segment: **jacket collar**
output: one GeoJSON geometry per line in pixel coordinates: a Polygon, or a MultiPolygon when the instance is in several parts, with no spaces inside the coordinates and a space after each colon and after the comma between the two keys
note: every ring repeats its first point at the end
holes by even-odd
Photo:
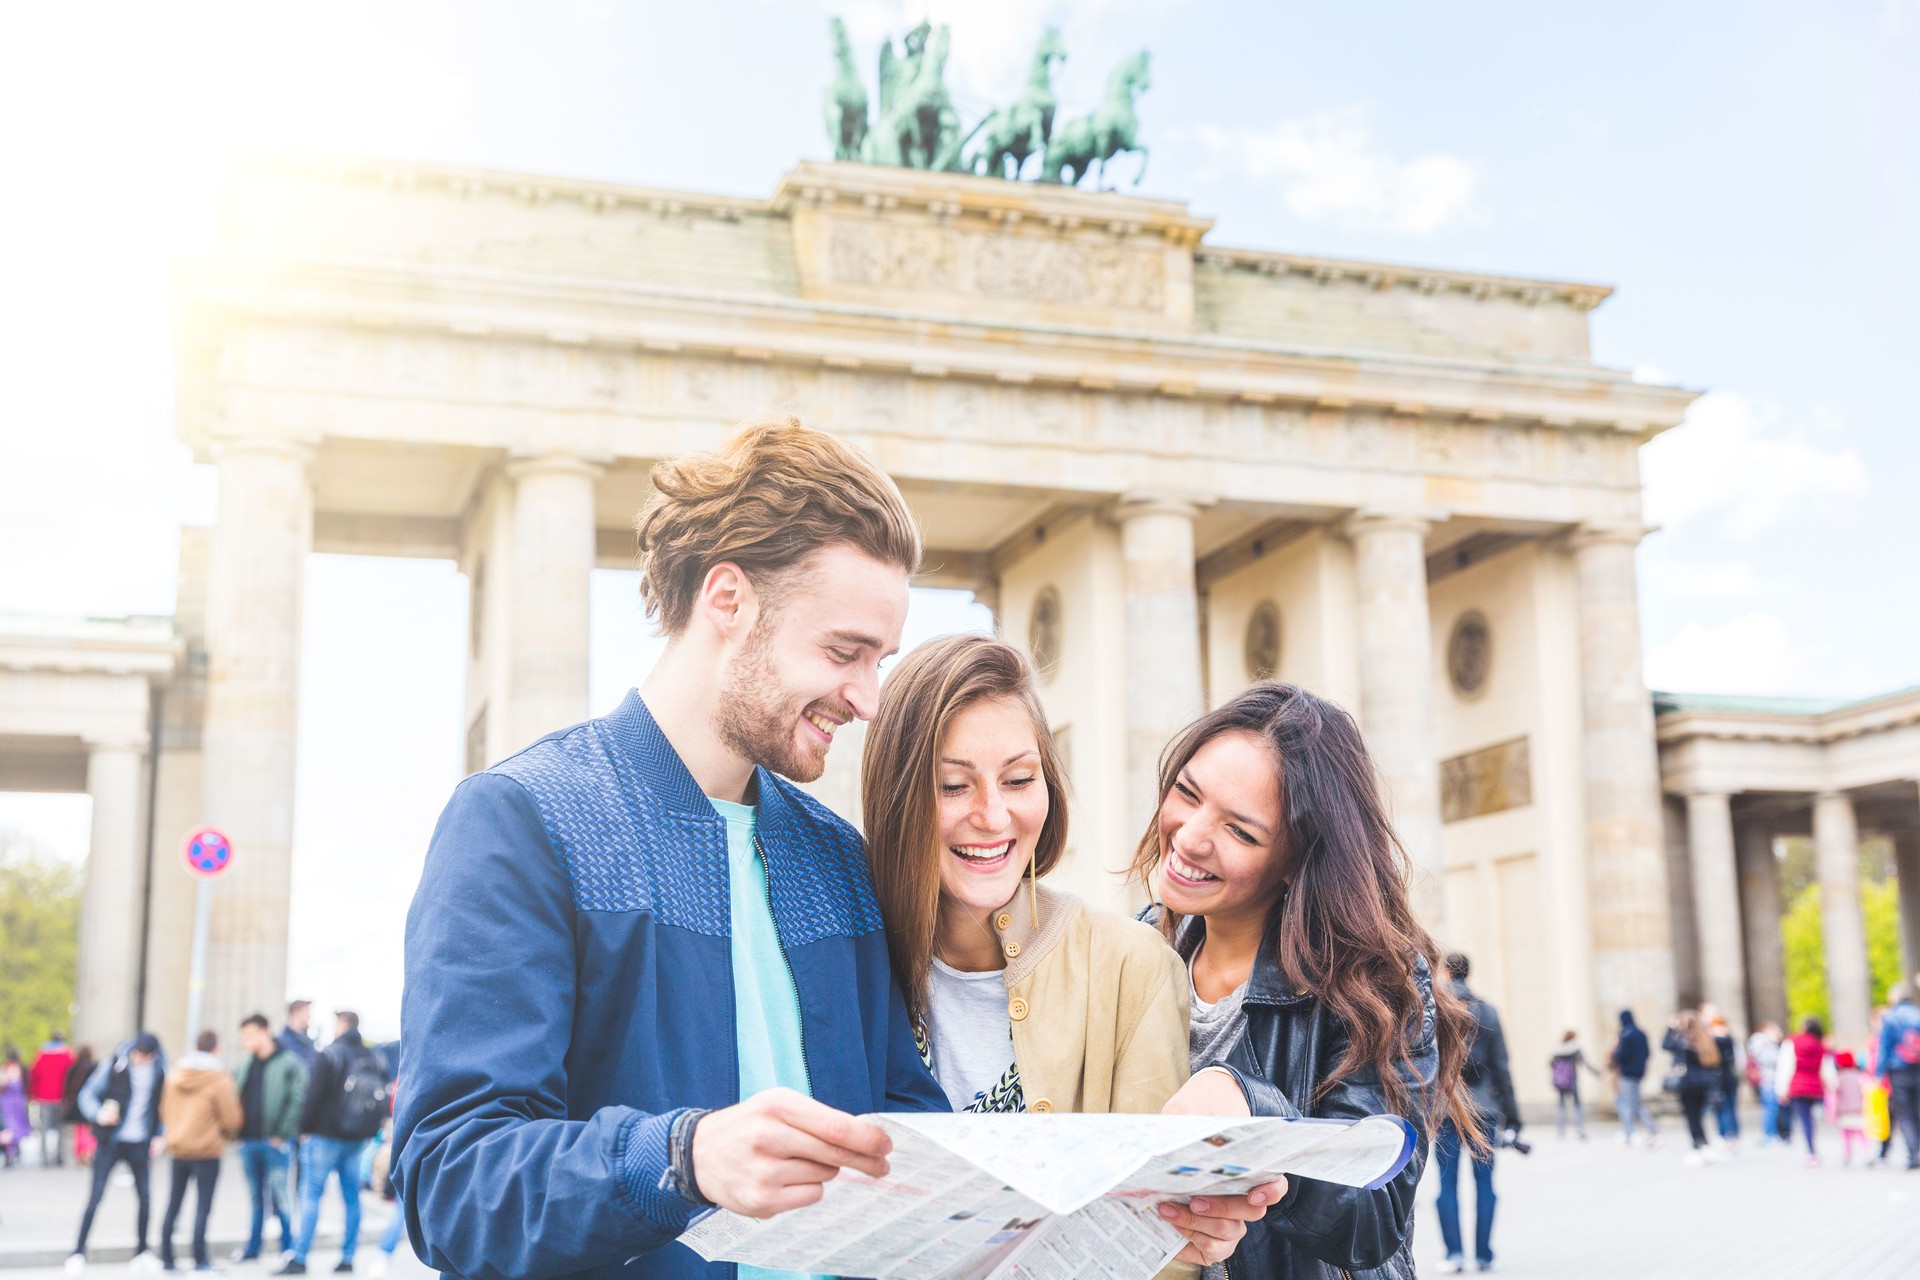
{"type": "Polygon", "coordinates": [[[1066,935],[1069,926],[1082,905],[1077,896],[1045,886],[1034,886],[1031,897],[1025,880],[1013,897],[993,914],[992,922],[1003,951],[1010,945],[1019,948],[1008,959],[1005,971],[1005,984],[1009,988],[1028,977],[1066,935]],[[1003,929],[999,923],[1003,918],[1008,922],[1003,929]]]}
{"type": "MultiPolygon", "coordinates": [[[[1302,1005],[1314,999],[1309,991],[1289,983],[1282,972],[1278,959],[1277,927],[1270,926],[1263,938],[1249,979],[1243,1003],[1281,1007],[1302,1005]]],[[[1203,917],[1188,917],[1181,922],[1176,948],[1182,958],[1190,963],[1205,935],[1205,922],[1203,917]]]]}
{"type": "MultiPolygon", "coordinates": [[[[720,822],[720,817],[635,689],[629,689],[623,701],[603,721],[624,760],[659,801],[693,818],[720,822]]],[[[757,826],[762,832],[785,830],[792,826],[795,804],[784,788],[792,785],[763,767],[756,766],[754,774],[757,826]]]]}

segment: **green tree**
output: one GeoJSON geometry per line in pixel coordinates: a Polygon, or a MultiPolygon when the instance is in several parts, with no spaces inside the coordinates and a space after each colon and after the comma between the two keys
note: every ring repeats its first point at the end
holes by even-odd
{"type": "MultiPolygon", "coordinates": [[[[1790,1019],[1796,1024],[1811,1014],[1831,1026],[1825,958],[1820,886],[1816,883],[1799,890],[1781,920],[1790,1019]]],[[[1883,999],[1887,987],[1901,976],[1901,961],[1897,899],[1895,882],[1885,879],[1863,885],[1861,893],[1873,999],[1883,999]]]]}
{"type": "Polygon", "coordinates": [[[0,832],[0,1046],[18,1047],[28,1057],[53,1028],[68,1028],[75,989],[78,926],[82,877],[80,869],[50,856],[13,832],[0,832]]]}

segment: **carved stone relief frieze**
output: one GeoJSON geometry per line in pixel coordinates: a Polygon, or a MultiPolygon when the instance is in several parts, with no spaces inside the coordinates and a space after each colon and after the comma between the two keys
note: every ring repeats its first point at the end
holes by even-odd
{"type": "Polygon", "coordinates": [[[830,231],[827,266],[833,283],[916,291],[971,294],[996,299],[1075,305],[1156,313],[1165,307],[1165,262],[1157,251],[1035,235],[975,234],[941,227],[861,221],[837,223],[830,231]]]}
{"type": "Polygon", "coordinates": [[[1345,456],[1351,461],[1369,467],[1378,467],[1386,464],[1389,456],[1391,427],[1382,414],[1376,411],[1359,410],[1348,413],[1344,425],[1345,456]]]}
{"type": "Polygon", "coordinates": [[[975,438],[980,433],[986,409],[986,391],[976,383],[948,383],[939,385],[936,395],[936,422],[941,433],[952,438],[975,438]]]}
{"type": "Polygon", "coordinates": [[[908,385],[905,379],[897,376],[861,375],[853,380],[850,408],[854,425],[864,430],[891,431],[906,425],[908,417],[908,385]]]}
{"type": "Polygon", "coordinates": [[[1068,394],[1054,391],[1038,391],[1028,397],[1027,416],[1031,437],[1036,440],[1057,443],[1068,442],[1076,437],[1073,399],[1068,394]]]}
{"type": "Polygon", "coordinates": [[[1123,447],[1150,449],[1158,448],[1163,444],[1155,397],[1139,394],[1119,394],[1110,397],[1108,404],[1108,421],[1110,425],[1110,440],[1123,447]]]}

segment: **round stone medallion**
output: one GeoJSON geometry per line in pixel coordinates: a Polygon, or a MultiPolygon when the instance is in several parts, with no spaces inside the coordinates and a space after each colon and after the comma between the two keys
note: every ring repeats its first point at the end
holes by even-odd
{"type": "Polygon", "coordinates": [[[1049,585],[1039,592],[1034,603],[1030,619],[1028,641],[1030,654],[1041,680],[1050,683],[1056,672],[1061,652],[1062,607],[1057,590],[1049,585]]]}
{"type": "Polygon", "coordinates": [[[1450,681],[1456,693],[1463,697],[1475,697],[1484,691],[1491,665],[1491,637],[1487,620],[1481,612],[1474,610],[1463,614],[1454,625],[1447,645],[1447,667],[1450,681]]]}
{"type": "Polygon", "coordinates": [[[1243,659],[1248,679],[1255,681],[1276,679],[1280,660],[1282,640],[1281,617],[1277,606],[1272,600],[1260,602],[1249,618],[1244,638],[1243,659]]]}

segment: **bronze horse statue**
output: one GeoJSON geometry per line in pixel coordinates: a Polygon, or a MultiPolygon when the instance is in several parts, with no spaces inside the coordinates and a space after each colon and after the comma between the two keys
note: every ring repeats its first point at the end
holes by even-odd
{"type": "Polygon", "coordinates": [[[1096,185],[1104,181],[1104,164],[1122,152],[1136,152],[1142,160],[1133,183],[1137,187],[1144,175],[1148,152],[1137,140],[1138,119],[1134,107],[1135,94],[1150,87],[1147,52],[1143,51],[1121,62],[1109,76],[1104,101],[1092,114],[1066,122],[1050,140],[1044,154],[1041,180],[1072,185],[1082,180],[1089,170],[1097,166],[1096,185]]]}
{"type": "Polygon", "coordinates": [[[838,17],[832,17],[829,26],[836,64],[836,73],[826,92],[826,121],[836,160],[855,160],[860,159],[868,130],[868,98],[866,90],[854,68],[851,44],[843,21],[838,17]]]}
{"type": "Polygon", "coordinates": [[[994,111],[974,130],[981,135],[979,150],[966,160],[964,168],[977,174],[1018,179],[1029,157],[1043,153],[1052,135],[1057,101],[1051,82],[1052,63],[1066,60],[1066,53],[1057,28],[1048,26],[1043,33],[1033,58],[1024,92],[1014,105],[994,111]]]}

